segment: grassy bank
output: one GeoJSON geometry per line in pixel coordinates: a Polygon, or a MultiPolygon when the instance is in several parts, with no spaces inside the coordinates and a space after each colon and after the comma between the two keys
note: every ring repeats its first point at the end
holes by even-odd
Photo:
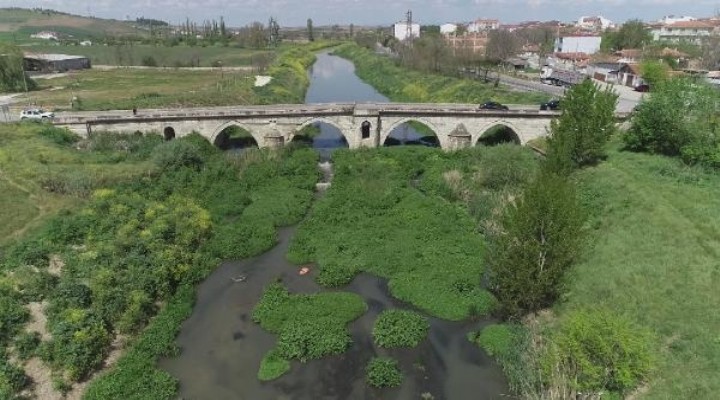
{"type": "MultiPolygon", "coordinates": [[[[34,196],[37,206],[46,208],[48,216],[19,240],[6,243],[1,254],[0,305],[4,313],[0,331],[0,360],[5,364],[11,347],[25,349],[21,359],[39,358],[52,373],[56,391],[70,390],[73,382],[88,378],[110,352],[111,344],[119,335],[131,338],[129,349],[113,369],[90,384],[86,398],[173,398],[177,384],[171,376],[155,368],[156,357],[174,353],[174,338],[182,322],[190,313],[194,297],[194,285],[214,269],[220,259],[248,257],[270,248],[275,242],[276,227],[298,222],[309,205],[317,176],[315,153],[310,150],[277,152],[251,151],[235,157],[221,153],[200,137],[193,136],[164,144],[159,137],[120,136],[107,134],[78,142],[62,131],[37,125],[10,126],[2,149],[13,149],[2,158],[8,167],[15,160],[15,168],[2,172],[28,188],[27,198],[34,196]],[[18,346],[23,326],[29,317],[24,305],[39,305],[49,322],[40,328],[52,335],[33,346],[18,346]],[[43,192],[51,193],[56,203],[43,200],[43,192]]],[[[0,397],[12,397],[25,387],[28,381],[17,369],[2,368],[0,379],[0,397]]],[[[27,213],[15,225],[32,223],[35,217],[27,213]]],[[[22,369],[25,363],[14,363],[22,369]]]]}
{"type": "Polygon", "coordinates": [[[490,100],[512,104],[529,104],[547,101],[547,95],[538,93],[513,91],[502,85],[496,87],[492,84],[481,83],[477,81],[422,73],[399,67],[393,60],[383,56],[376,55],[371,51],[354,44],[345,44],[333,53],[350,60],[355,64],[357,75],[393,101],[402,102],[472,103],[483,103],[490,100]]]}
{"type": "Polygon", "coordinates": [[[112,46],[95,45],[91,46],[76,46],[38,45],[22,47],[26,51],[40,53],[57,53],[84,56],[90,58],[93,65],[150,66],[167,67],[187,67],[191,66],[208,67],[218,67],[257,66],[266,65],[274,59],[278,52],[271,50],[253,50],[230,46],[226,47],[220,46],[194,47],[182,45],[171,46],[132,44],[134,45],[112,46]]]}
{"type": "Polygon", "coordinates": [[[658,357],[662,360],[649,386],[646,398],[684,398],[711,399],[720,391],[720,379],[717,373],[720,357],[718,342],[720,322],[712,312],[720,306],[720,292],[717,288],[720,245],[720,176],[683,166],[680,161],[664,157],[612,151],[607,162],[579,174],[579,183],[585,197],[594,210],[593,227],[586,259],[578,265],[572,277],[567,303],[557,308],[560,316],[582,307],[606,307],[654,330],[661,338],[658,357]]]}
{"type": "Polygon", "coordinates": [[[310,217],[301,223],[290,249],[288,258],[297,263],[317,261],[320,267],[319,282],[327,286],[339,286],[348,282],[358,273],[364,271],[388,278],[390,290],[395,297],[412,304],[433,315],[448,319],[459,320],[475,314],[487,314],[494,306],[494,298],[481,288],[483,240],[478,233],[492,209],[492,204],[508,190],[526,179],[533,169],[534,161],[528,150],[503,146],[498,148],[476,149],[453,153],[442,153],[426,148],[409,148],[335,153],[335,175],[331,189],[314,207],[310,217]],[[514,164],[515,171],[507,171],[508,163],[514,164]]]}
{"type": "Polygon", "coordinates": [[[143,108],[159,108],[289,103],[300,103],[304,101],[305,92],[309,84],[307,69],[315,60],[315,51],[333,45],[329,42],[318,42],[307,45],[286,47],[279,51],[276,59],[265,74],[272,76],[273,80],[265,87],[254,87],[254,74],[248,71],[150,69],[146,70],[126,69],[77,71],[64,76],[47,80],[38,80],[43,89],[18,98],[18,103],[36,104],[51,109],[67,110],[71,108],[71,100],[76,97],[73,108],[77,110],[101,110],[143,108]]]}

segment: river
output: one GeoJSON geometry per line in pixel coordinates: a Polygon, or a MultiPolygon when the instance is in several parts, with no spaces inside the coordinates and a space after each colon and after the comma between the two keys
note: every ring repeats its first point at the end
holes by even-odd
{"type": "MultiPolygon", "coordinates": [[[[320,399],[437,399],[460,400],[493,399],[506,397],[509,391],[501,369],[483,352],[467,340],[467,334],[489,324],[491,320],[454,322],[431,318],[428,338],[416,348],[387,350],[375,347],[371,334],[373,324],[379,313],[388,308],[415,309],[390,296],[385,280],[363,273],[341,290],[358,293],[368,303],[368,312],[348,326],[354,341],[352,347],[344,354],[304,363],[294,361],[290,372],[271,382],[262,383],[256,378],[262,356],[275,345],[276,336],[265,331],[251,320],[252,309],[259,300],[265,286],[280,278],[292,293],[314,293],[328,290],[317,285],[313,279],[316,270],[305,276],[298,275],[298,266],[290,264],[285,256],[295,228],[282,228],[278,235],[279,243],[266,253],[248,260],[225,262],[198,287],[198,298],[192,314],[184,323],[176,341],[182,350],[179,357],[160,360],[160,366],[180,380],[180,397],[186,399],[246,399],[250,400],[283,399],[313,400],[320,399]],[[405,376],[401,387],[393,389],[372,389],[365,382],[365,364],[375,355],[392,356],[399,361],[405,376]],[[247,279],[237,283],[231,278],[243,275],[247,279]]],[[[306,99],[308,103],[323,102],[384,101],[388,100],[355,76],[353,63],[328,54],[319,54],[317,63],[310,70],[311,82],[306,99]]],[[[323,151],[341,147],[341,134],[330,125],[322,124],[320,134],[314,138],[313,146],[323,151]]],[[[324,179],[331,179],[327,172],[324,179]]]]}

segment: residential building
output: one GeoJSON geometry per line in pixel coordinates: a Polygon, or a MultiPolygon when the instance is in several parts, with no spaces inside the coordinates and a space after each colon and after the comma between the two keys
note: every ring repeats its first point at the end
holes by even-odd
{"type": "Polygon", "coordinates": [[[594,54],[600,50],[601,36],[597,35],[581,35],[575,34],[573,35],[561,36],[555,40],[555,53],[579,53],[594,54]]]}
{"type": "Polygon", "coordinates": [[[596,80],[613,84],[618,83],[618,75],[619,71],[623,64],[618,62],[596,62],[589,64],[586,71],[587,75],[591,77],[596,80]]]}
{"type": "Polygon", "coordinates": [[[452,48],[454,53],[457,54],[461,52],[466,52],[472,54],[483,54],[484,56],[488,38],[486,32],[479,32],[477,33],[468,33],[459,36],[453,35],[446,35],[445,40],[448,46],[452,48]]]}
{"type": "Polygon", "coordinates": [[[636,87],[644,83],[641,76],[640,68],[638,64],[623,64],[618,71],[617,76],[617,83],[623,85],[631,87],[636,87]]]}
{"type": "Polygon", "coordinates": [[[475,33],[498,29],[500,25],[500,21],[496,19],[478,19],[468,24],[467,28],[467,32],[471,33],[475,33]]]}
{"type": "Polygon", "coordinates": [[[440,26],[440,33],[443,34],[452,34],[456,32],[459,25],[451,23],[447,23],[440,26]]]}
{"type": "Polygon", "coordinates": [[[673,24],[677,22],[685,22],[692,21],[696,20],[696,18],[689,16],[680,16],[668,15],[670,16],[665,16],[657,22],[663,25],[668,25],[673,24]]]}
{"type": "Polygon", "coordinates": [[[693,20],[691,21],[680,21],[662,25],[658,24],[653,26],[651,31],[654,41],[680,42],[683,41],[697,44],[701,43],[702,39],[718,32],[718,21],[712,20],[693,20]]]}
{"type": "Polygon", "coordinates": [[[596,32],[605,30],[605,29],[614,27],[615,25],[611,20],[607,19],[602,16],[583,16],[579,18],[576,26],[582,29],[596,32]]]}
{"type": "Polygon", "coordinates": [[[393,24],[393,34],[396,39],[403,41],[411,38],[420,36],[420,24],[416,23],[411,23],[409,29],[406,21],[401,21],[393,24]]]}
{"type": "Polygon", "coordinates": [[[59,35],[55,32],[47,31],[42,31],[35,34],[32,34],[31,37],[32,38],[47,40],[57,40],[59,39],[59,35]]]}

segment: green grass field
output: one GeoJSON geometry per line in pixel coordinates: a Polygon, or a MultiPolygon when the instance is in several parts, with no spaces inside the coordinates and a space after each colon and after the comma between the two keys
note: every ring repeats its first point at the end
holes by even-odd
{"type": "Polygon", "coordinates": [[[705,172],[685,166],[678,160],[658,156],[612,151],[608,160],[597,167],[582,171],[579,175],[581,194],[592,210],[590,244],[585,257],[571,275],[567,302],[558,306],[557,310],[561,316],[573,310],[601,306],[628,317],[655,331],[661,339],[657,349],[661,361],[647,388],[646,399],[714,399],[720,391],[720,319],[717,315],[720,303],[720,174],[705,172]]]}
{"type": "Polygon", "coordinates": [[[164,46],[142,45],[138,44],[130,46],[78,46],[38,45],[23,47],[25,51],[41,53],[58,53],[84,56],[89,57],[94,65],[104,65],[143,66],[145,58],[152,57],[159,67],[166,67],[187,66],[192,64],[197,66],[206,67],[221,65],[226,67],[239,66],[253,66],[265,60],[266,63],[274,59],[276,52],[267,50],[251,50],[230,46],[226,47],[216,46],[200,47],[178,46],[170,47],[164,46]]]}
{"type": "Polygon", "coordinates": [[[36,104],[51,109],[69,109],[71,99],[76,95],[82,103],[81,109],[90,110],[117,109],[130,109],[134,106],[143,108],[160,107],[238,104],[251,104],[256,102],[253,91],[254,78],[250,73],[236,71],[228,72],[209,70],[148,70],[117,69],[113,70],[87,70],[74,72],[62,77],[37,81],[45,90],[32,92],[20,98],[18,103],[36,104]]]}
{"type": "Polygon", "coordinates": [[[58,13],[50,11],[37,11],[29,9],[11,8],[0,8],[0,32],[14,32],[18,34],[14,38],[23,43],[35,41],[29,38],[31,34],[41,31],[54,31],[64,35],[71,35],[76,39],[82,40],[96,38],[101,38],[109,35],[145,34],[145,32],[136,28],[130,23],[123,21],[94,18],[58,13]]]}

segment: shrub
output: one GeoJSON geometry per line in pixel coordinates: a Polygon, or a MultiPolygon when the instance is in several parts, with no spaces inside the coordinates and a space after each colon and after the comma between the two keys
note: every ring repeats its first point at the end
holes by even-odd
{"type": "Polygon", "coordinates": [[[158,62],[157,61],[153,56],[149,55],[146,56],[142,58],[142,65],[148,67],[156,67],[158,66],[158,62]]]}
{"type": "Polygon", "coordinates": [[[15,349],[18,355],[21,360],[26,360],[34,356],[40,344],[41,340],[40,334],[37,332],[23,332],[16,337],[14,344],[15,349]]]}
{"type": "Polygon", "coordinates": [[[403,377],[396,360],[389,358],[384,358],[376,357],[371,359],[366,368],[366,380],[369,385],[380,388],[385,387],[394,387],[398,386],[402,383],[403,377]]]}
{"type": "Polygon", "coordinates": [[[481,155],[478,174],[480,175],[479,179],[483,186],[495,190],[523,185],[531,179],[537,165],[536,157],[526,149],[520,146],[512,144],[503,144],[487,149],[481,155]]]}
{"type": "Polygon", "coordinates": [[[380,314],[375,323],[372,333],[376,343],[380,346],[385,347],[415,347],[426,337],[429,329],[429,324],[426,318],[412,311],[400,310],[387,310],[380,314]]]}
{"type": "Polygon", "coordinates": [[[19,331],[22,326],[29,318],[29,312],[23,307],[21,302],[8,294],[0,293],[0,345],[7,342],[19,331]]]}
{"type": "Polygon", "coordinates": [[[62,128],[58,128],[53,126],[48,126],[37,132],[39,135],[59,145],[69,145],[75,143],[80,140],[80,137],[66,129],[62,128]]]}
{"type": "Polygon", "coordinates": [[[268,381],[276,379],[290,370],[290,362],[288,361],[279,354],[277,350],[270,350],[262,359],[258,373],[258,379],[262,381],[268,381]]]}
{"type": "Polygon", "coordinates": [[[23,370],[13,365],[7,360],[7,356],[3,353],[0,356],[0,399],[17,399],[16,394],[20,392],[29,382],[28,377],[24,374],[23,370]]]}
{"type": "Polygon", "coordinates": [[[552,345],[543,362],[546,376],[550,376],[548,370],[559,367],[569,375],[577,390],[586,391],[599,391],[608,390],[621,393],[626,393],[648,378],[654,363],[652,347],[653,337],[650,332],[633,324],[630,320],[605,310],[580,310],[568,314],[563,320],[558,330],[550,338],[552,345]]]}
{"type": "Polygon", "coordinates": [[[155,164],[163,170],[176,170],[185,167],[189,167],[197,170],[205,163],[205,157],[203,149],[194,141],[187,139],[178,139],[164,144],[157,147],[153,154],[153,160],[155,164]]]}
{"type": "Polygon", "coordinates": [[[331,326],[321,321],[309,319],[305,320],[296,319],[291,322],[284,324],[282,331],[280,332],[277,344],[277,350],[279,355],[286,359],[297,359],[303,362],[313,359],[318,359],[329,355],[342,353],[349,347],[352,341],[344,326],[331,326]]]}

